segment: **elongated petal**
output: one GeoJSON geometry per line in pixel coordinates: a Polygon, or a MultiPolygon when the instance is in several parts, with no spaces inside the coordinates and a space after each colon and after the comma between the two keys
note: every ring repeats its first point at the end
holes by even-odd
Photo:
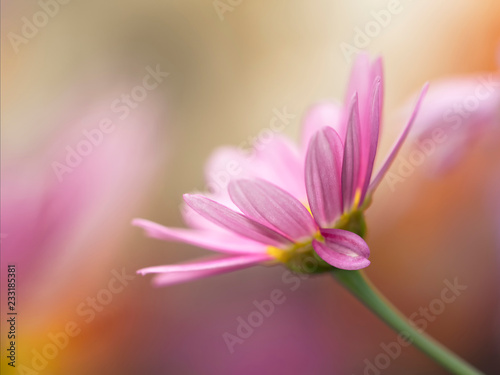
{"type": "MultiPolygon", "coordinates": [[[[237,207],[233,204],[227,191],[227,187],[232,179],[247,178],[253,177],[255,172],[250,163],[248,154],[240,148],[227,146],[222,146],[213,151],[206,163],[204,170],[206,183],[204,191],[200,192],[193,192],[193,194],[199,193],[233,210],[238,211],[237,207]]],[[[194,223],[196,227],[211,227],[206,224],[206,219],[198,215],[190,215],[189,220],[194,223]]],[[[183,212],[189,214],[189,207],[183,212]]]]}
{"type": "Polygon", "coordinates": [[[358,98],[356,93],[351,100],[350,113],[344,149],[342,171],[342,190],[344,209],[348,210],[351,208],[358,185],[358,181],[360,176],[360,172],[362,156],[361,143],[361,132],[358,105],[358,98]]]}
{"type": "Polygon", "coordinates": [[[358,103],[360,123],[360,141],[362,153],[360,171],[360,184],[364,184],[362,180],[367,170],[370,146],[372,137],[372,122],[374,86],[380,83],[380,98],[378,112],[382,113],[383,78],[382,63],[381,57],[372,62],[368,54],[362,53],[357,57],[352,69],[345,104],[347,108],[344,111],[344,121],[347,125],[350,114],[350,101],[355,92],[358,96],[358,103]]]}
{"type": "MultiPolygon", "coordinates": [[[[433,82],[420,109],[407,142],[412,142],[414,147],[420,144],[435,144],[435,149],[429,157],[433,160],[427,164],[426,169],[433,174],[442,174],[457,166],[462,159],[466,155],[469,148],[482,138],[486,136],[497,139],[493,134],[495,130],[500,128],[500,71],[496,74],[458,77],[433,82]],[[439,137],[435,134],[441,134],[445,142],[436,142],[439,137]],[[486,87],[491,87],[491,91],[487,91],[486,87]],[[497,88],[493,89],[494,84],[497,88]]],[[[411,112],[414,105],[414,98],[401,112],[411,112]]]]}
{"type": "MultiPolygon", "coordinates": [[[[153,284],[158,287],[177,284],[203,278],[247,268],[272,259],[268,256],[264,255],[254,256],[243,256],[231,258],[227,258],[205,261],[189,264],[184,264],[156,267],[168,271],[161,271],[153,280],[153,284]]],[[[158,271],[153,268],[137,271],[143,274],[158,271]]]]}
{"type": "Polygon", "coordinates": [[[348,270],[358,270],[366,267],[371,263],[368,259],[370,252],[367,244],[361,237],[351,232],[339,229],[323,229],[321,232],[324,238],[324,243],[317,240],[313,240],[313,247],[317,254],[324,260],[331,265],[338,268],[348,270]]]}
{"type": "Polygon", "coordinates": [[[268,227],[252,219],[234,211],[212,200],[200,195],[194,195],[184,194],[184,200],[188,205],[201,215],[210,220],[218,225],[242,236],[262,243],[268,245],[274,246],[291,245],[292,241],[288,238],[268,227]]]}
{"type": "Polygon", "coordinates": [[[216,269],[200,271],[173,272],[169,273],[163,273],[156,275],[153,279],[152,284],[156,287],[162,287],[188,282],[221,274],[225,272],[229,272],[238,270],[238,268],[231,270],[224,270],[216,269]]]}
{"type": "Polygon", "coordinates": [[[263,224],[271,227],[284,234],[295,241],[308,237],[315,233],[317,229],[314,220],[303,204],[286,191],[266,181],[257,179],[255,180],[239,180],[231,182],[229,186],[229,193],[233,201],[246,216],[250,217],[263,224]]]}
{"type": "MultiPolygon", "coordinates": [[[[384,82],[383,65],[382,58],[378,57],[372,64],[371,73],[372,76],[371,81],[373,86],[378,86],[379,96],[379,102],[378,113],[382,113],[384,94],[384,82]]],[[[368,105],[371,105],[371,101],[370,99],[368,105]]],[[[376,91],[376,90],[373,90],[372,93],[376,91]]]]}
{"type": "MultiPolygon", "coordinates": [[[[301,201],[305,201],[306,197],[304,178],[304,163],[295,144],[285,137],[273,133],[272,138],[263,140],[255,146],[253,153],[245,153],[240,149],[229,147],[221,147],[213,153],[206,165],[207,186],[212,193],[203,193],[203,195],[239,213],[239,209],[233,202],[229,196],[227,188],[231,180],[260,178],[268,181],[284,189],[301,201]]],[[[190,227],[201,229],[213,229],[221,231],[227,231],[199,214],[186,204],[182,212],[186,223],[190,227]]]]}
{"type": "Polygon", "coordinates": [[[254,155],[249,162],[256,171],[251,178],[260,178],[270,182],[279,187],[284,189],[298,199],[302,201],[306,199],[306,194],[304,180],[304,167],[303,156],[301,156],[296,145],[287,138],[278,134],[274,134],[271,140],[259,144],[254,155]]]}
{"type": "Polygon", "coordinates": [[[307,195],[311,211],[316,221],[320,227],[328,227],[332,225],[342,212],[343,208],[342,200],[341,171],[343,148],[342,142],[336,132],[331,127],[325,127],[314,135],[309,145],[306,157],[306,162],[305,175],[307,195]]]}
{"type": "Polygon", "coordinates": [[[369,193],[373,192],[381,181],[387,171],[394,160],[398,152],[406,138],[414,122],[417,115],[423,99],[426,93],[428,88],[428,84],[425,84],[419,96],[417,103],[413,112],[406,126],[401,134],[393,146],[385,161],[383,162],[382,166],[377,173],[375,177],[372,181],[369,188],[369,193]]]}
{"type": "Polygon", "coordinates": [[[370,183],[372,173],[378,145],[381,118],[380,114],[382,97],[382,84],[381,79],[377,79],[374,84],[374,91],[372,105],[372,111],[370,117],[370,139],[368,156],[367,160],[366,169],[361,177],[362,188],[361,190],[360,205],[364,200],[365,196],[370,183]]]}
{"type": "Polygon", "coordinates": [[[319,103],[309,109],[303,121],[301,138],[302,142],[302,146],[305,151],[311,139],[316,132],[327,126],[332,127],[337,133],[341,139],[345,139],[346,127],[346,123],[341,121],[342,119],[342,107],[338,102],[331,101],[319,103]]]}
{"type": "MultiPolygon", "coordinates": [[[[194,229],[207,230],[218,231],[223,233],[228,232],[228,230],[219,226],[211,221],[202,216],[194,210],[184,202],[183,202],[181,206],[181,213],[185,223],[189,227],[194,229]]],[[[222,204],[218,199],[212,199],[222,204]]]]}
{"type": "Polygon", "coordinates": [[[222,146],[213,151],[205,164],[204,171],[208,190],[214,193],[225,192],[229,183],[231,178],[246,178],[253,173],[248,169],[248,155],[240,148],[228,146],[222,146]]]}
{"type": "Polygon", "coordinates": [[[226,253],[244,254],[251,253],[266,253],[266,246],[230,232],[225,233],[221,231],[174,228],[169,228],[147,220],[141,219],[135,219],[131,224],[143,228],[150,237],[170,241],[177,241],[186,243],[208,249],[226,253]]]}
{"type": "Polygon", "coordinates": [[[192,262],[181,264],[157,266],[145,268],[137,271],[137,273],[144,275],[152,273],[183,272],[202,271],[218,269],[245,265],[253,263],[264,262],[273,258],[267,254],[253,254],[251,255],[218,258],[207,260],[206,259],[196,262],[192,262]]]}
{"type": "MultiPolygon", "coordinates": [[[[254,145],[248,144],[248,153],[240,148],[222,147],[213,152],[206,165],[205,172],[207,180],[207,187],[211,194],[202,194],[232,209],[236,208],[230,199],[227,191],[227,187],[231,180],[239,179],[260,178],[268,181],[286,190],[300,200],[304,200],[306,196],[303,173],[304,168],[303,157],[299,152],[298,147],[287,138],[277,133],[271,132],[270,136],[259,138],[254,145]]],[[[281,128],[272,126],[274,131],[279,132],[281,128]]],[[[273,124],[278,127],[278,122],[273,124]]]]}
{"type": "MultiPolygon", "coordinates": [[[[359,108],[361,124],[366,125],[368,119],[370,107],[367,108],[374,78],[372,74],[377,71],[372,66],[369,55],[363,52],[357,55],[356,59],[353,63],[349,79],[349,82],[345,98],[345,104],[348,106],[350,102],[351,98],[357,93],[359,102],[359,108]]],[[[348,107],[344,113],[344,122],[347,122],[349,115],[348,107]]],[[[364,127],[363,132],[366,130],[364,127]]]]}

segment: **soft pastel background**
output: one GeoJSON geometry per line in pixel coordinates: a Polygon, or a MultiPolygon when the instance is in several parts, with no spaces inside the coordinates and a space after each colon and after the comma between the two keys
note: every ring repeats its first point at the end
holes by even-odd
{"type": "MultiPolygon", "coordinates": [[[[68,322],[75,322],[81,330],[40,371],[24,372],[6,366],[6,316],[2,310],[1,374],[73,374],[364,374],[366,363],[382,352],[380,344],[394,341],[396,336],[326,275],[302,281],[295,292],[281,280],[285,269],[260,267],[165,289],[152,289],[149,278],[135,277],[90,319],[78,309],[90,298],[105,294],[114,272],[132,275],[141,267],[187,260],[207,252],[193,247],[149,239],[129,224],[133,217],[144,217],[168,225],[183,225],[178,210],[182,193],[204,189],[203,165],[212,150],[221,145],[245,145],[270,125],[274,110],[285,109],[296,116],[282,132],[297,139],[304,111],[317,100],[342,97],[350,65],[339,48],[342,42],[353,44],[356,26],[362,29],[374,18],[371,12],[386,9],[391,1],[241,1],[219,18],[213,1],[93,0],[67,2],[16,52],[10,40],[12,33],[20,35],[24,17],[31,19],[41,8],[37,0],[7,1],[1,3],[2,237],[2,305],[5,309],[5,272],[8,263],[17,263],[18,322],[17,363],[33,369],[32,359],[50,342],[49,336],[64,330],[68,322]],[[267,299],[273,289],[283,289],[287,300],[231,355],[222,337],[224,332],[235,333],[238,316],[246,317],[254,310],[253,301],[267,299]],[[101,119],[111,117],[117,127],[59,182],[51,163],[65,160],[67,149],[85,139],[81,131],[97,128],[101,119]],[[123,121],[109,109],[112,102],[142,82],[148,66],[170,73],[123,121]]],[[[444,174],[431,173],[437,157],[430,157],[393,190],[383,183],[368,214],[372,266],[366,271],[383,292],[408,316],[441,295],[445,280],[457,279],[468,288],[429,325],[426,331],[488,374],[500,374],[500,154],[498,129],[490,129],[465,151],[462,160],[444,174]]],[[[426,81],[497,70],[496,53],[500,40],[500,4],[497,0],[473,1],[460,0],[418,1],[400,0],[401,11],[369,42],[366,50],[385,58],[386,90],[382,152],[391,144],[403,121],[398,111],[426,81]]],[[[443,370],[410,346],[381,374],[445,374],[443,370]]]]}

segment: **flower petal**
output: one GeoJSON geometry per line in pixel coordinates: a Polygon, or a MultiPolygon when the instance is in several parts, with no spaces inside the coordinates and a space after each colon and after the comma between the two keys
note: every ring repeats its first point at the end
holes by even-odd
{"type": "Polygon", "coordinates": [[[341,139],[344,139],[346,130],[345,122],[341,122],[342,116],[342,107],[338,102],[331,101],[319,103],[309,109],[303,121],[302,136],[302,146],[304,150],[306,150],[312,137],[313,137],[316,132],[327,126],[334,128],[341,139]]]}
{"type": "MultiPolygon", "coordinates": [[[[203,194],[224,205],[233,209],[233,204],[227,192],[227,187],[231,180],[238,179],[259,178],[264,179],[280,187],[284,188],[298,199],[301,200],[306,198],[305,188],[303,178],[303,159],[296,145],[287,138],[276,133],[272,133],[269,137],[260,137],[253,146],[247,150],[231,147],[222,147],[216,150],[210,157],[205,168],[205,172],[209,194],[203,194]]],[[[274,131],[278,132],[279,128],[274,131]]]]}
{"type": "Polygon", "coordinates": [[[218,147],[215,151],[214,150],[206,162],[204,170],[207,190],[216,196],[223,195],[227,196],[227,186],[232,178],[247,178],[252,173],[248,169],[248,155],[242,149],[228,146],[218,147]]]}
{"type": "MultiPolygon", "coordinates": [[[[373,86],[378,86],[379,95],[378,110],[379,113],[382,113],[384,93],[384,80],[383,67],[382,58],[378,57],[372,64],[371,73],[372,78],[371,81],[373,86]]],[[[373,96],[369,96],[369,101],[367,105],[372,105],[372,100],[373,96]]],[[[372,94],[377,90],[372,90],[372,94]]],[[[373,109],[369,107],[371,113],[373,109]]]]}
{"type": "Polygon", "coordinates": [[[374,86],[374,91],[372,105],[372,111],[370,117],[370,138],[369,149],[367,159],[366,169],[361,176],[362,181],[360,201],[360,205],[364,200],[370,182],[377,150],[379,137],[381,118],[381,110],[382,92],[383,88],[381,79],[376,79],[374,86]]]}
{"type": "Polygon", "coordinates": [[[232,181],[229,186],[229,193],[233,201],[245,215],[265,225],[273,228],[298,242],[302,239],[309,237],[316,232],[317,228],[313,218],[303,204],[290,194],[282,189],[264,180],[257,179],[255,180],[242,180],[232,181]]]}
{"type": "MultiPolygon", "coordinates": [[[[380,87],[381,99],[379,103],[379,113],[382,113],[383,77],[382,62],[381,57],[372,62],[368,54],[362,53],[358,55],[352,69],[347,92],[345,106],[350,105],[350,101],[353,95],[357,92],[360,123],[361,152],[362,152],[360,172],[361,178],[365,175],[367,169],[368,157],[372,136],[372,126],[371,119],[373,111],[373,102],[374,86],[380,81],[380,87]]],[[[344,116],[343,120],[347,125],[350,115],[350,108],[348,107],[344,110],[344,116]]]]}
{"type": "Polygon", "coordinates": [[[143,219],[134,219],[132,223],[134,225],[143,228],[150,237],[170,241],[178,241],[208,249],[226,253],[265,253],[267,246],[239,236],[230,232],[225,233],[221,231],[175,228],[171,228],[143,219]]]}
{"type": "Polygon", "coordinates": [[[230,272],[250,267],[265,261],[271,260],[270,256],[262,254],[263,255],[253,255],[202,261],[194,263],[146,268],[137,272],[143,274],[160,272],[153,280],[154,285],[159,287],[162,286],[172,285],[188,281],[191,281],[202,278],[230,272]]]}
{"type": "Polygon", "coordinates": [[[316,252],[324,261],[337,268],[348,270],[358,270],[366,267],[371,263],[368,259],[370,252],[367,244],[361,237],[354,233],[339,229],[323,229],[321,233],[325,239],[324,243],[317,240],[313,240],[313,247],[316,252]]]}
{"type": "MultiPolygon", "coordinates": [[[[226,233],[228,230],[219,226],[211,221],[202,216],[194,210],[184,202],[182,202],[181,207],[181,213],[185,223],[188,227],[196,229],[217,231],[226,233]]],[[[220,201],[219,197],[215,197],[205,194],[202,194],[207,196],[214,200],[231,208],[234,205],[231,201],[231,205],[227,205],[220,201]]],[[[237,209],[236,205],[235,207],[236,211],[237,209]]]]}
{"type": "MultiPolygon", "coordinates": [[[[199,279],[217,275],[226,272],[218,269],[211,269],[213,270],[197,271],[175,272],[159,274],[153,278],[152,282],[155,287],[162,287],[193,281],[199,279]]],[[[233,270],[227,270],[227,272],[231,272],[233,270]]]]}
{"type": "Polygon", "coordinates": [[[137,273],[144,275],[152,273],[181,272],[204,271],[231,267],[248,265],[249,264],[267,261],[273,259],[269,254],[252,254],[250,255],[218,258],[181,264],[156,266],[145,268],[138,270],[137,273]]]}
{"type": "MultiPolygon", "coordinates": [[[[295,144],[285,137],[274,133],[273,138],[259,145],[249,162],[256,171],[251,178],[260,178],[268,181],[290,193],[299,200],[304,200],[306,196],[303,171],[304,167],[303,158],[300,154],[295,144]]],[[[243,176],[241,178],[249,178],[243,176]]]]}
{"type": "MultiPolygon", "coordinates": [[[[373,68],[368,53],[359,53],[357,56],[352,66],[347,90],[345,100],[346,105],[349,105],[351,99],[357,92],[359,103],[359,107],[360,121],[363,126],[368,123],[369,109],[371,108],[366,106],[369,102],[369,96],[371,92],[374,77],[372,76],[377,72],[376,64],[373,68]]],[[[348,121],[349,112],[347,107],[344,116],[344,122],[348,121]]],[[[364,132],[367,129],[363,129],[364,132]]]]}
{"type": "Polygon", "coordinates": [[[425,84],[419,96],[417,103],[413,112],[406,126],[401,134],[393,146],[389,154],[369,186],[368,193],[373,192],[381,181],[387,171],[394,160],[398,152],[406,138],[413,124],[428,88],[428,84],[425,84]]]}
{"type": "Polygon", "coordinates": [[[242,236],[271,246],[291,245],[293,242],[288,238],[268,227],[252,219],[234,211],[212,200],[200,195],[193,195],[185,194],[184,199],[187,204],[202,216],[222,227],[227,229],[242,236]]]}
{"type": "Polygon", "coordinates": [[[343,209],[342,199],[341,176],[341,171],[343,148],[342,142],[335,130],[329,127],[325,127],[316,133],[311,140],[307,152],[305,173],[306,187],[308,199],[311,211],[316,221],[320,227],[328,227],[332,225],[341,214],[343,209]]]}
{"type": "Polygon", "coordinates": [[[347,132],[345,141],[343,158],[342,173],[342,192],[344,208],[346,210],[350,210],[352,206],[358,185],[362,157],[361,140],[361,133],[357,94],[355,93],[351,101],[347,132]]]}
{"type": "MultiPolygon", "coordinates": [[[[457,166],[469,148],[486,135],[492,136],[495,130],[500,128],[500,90],[498,85],[500,81],[500,72],[495,74],[458,77],[433,82],[421,107],[408,140],[414,143],[413,148],[430,142],[435,144],[435,150],[430,157],[433,161],[427,164],[432,174],[442,174],[457,166]],[[498,89],[485,90],[490,85],[496,85],[498,89]],[[446,142],[441,142],[441,137],[446,142]],[[471,98],[475,98],[473,103],[471,98]],[[435,141],[439,138],[440,142],[435,141]]],[[[411,112],[414,101],[414,97],[409,105],[404,106],[400,113],[411,112]]]]}

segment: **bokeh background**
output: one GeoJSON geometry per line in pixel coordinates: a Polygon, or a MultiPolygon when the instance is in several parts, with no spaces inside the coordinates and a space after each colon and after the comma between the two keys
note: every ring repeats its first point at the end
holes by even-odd
{"type": "MultiPolygon", "coordinates": [[[[386,85],[382,155],[403,125],[406,105],[423,83],[493,72],[498,75],[497,53],[500,40],[500,3],[494,0],[386,1],[211,1],[108,0],[64,1],[2,1],[1,6],[1,92],[2,148],[1,173],[2,374],[34,373],[45,374],[372,374],[365,369],[396,336],[327,276],[308,278],[294,292],[281,280],[285,269],[260,267],[159,290],[151,287],[149,277],[134,276],[138,268],[187,260],[206,254],[206,250],[147,238],[129,222],[138,216],[171,226],[183,226],[179,208],[182,193],[205,189],[203,167],[212,150],[222,145],[251,147],[251,141],[268,129],[275,110],[285,109],[295,116],[282,132],[297,140],[302,116],[311,104],[329,98],[342,99],[351,62],[341,50],[342,42],[354,46],[357,27],[362,31],[378,12],[392,6],[399,9],[361,49],[384,57],[386,85]],[[226,331],[235,335],[238,317],[247,317],[255,308],[252,302],[267,299],[274,288],[284,290],[287,300],[231,354],[222,337],[226,331]],[[9,368],[6,359],[6,267],[13,262],[17,269],[17,369],[9,368]],[[75,165],[58,178],[54,163],[64,163],[69,154],[106,118],[114,125],[75,165]],[[122,117],[111,106],[142,83],[149,68],[169,73],[122,117]],[[79,332],[54,353],[46,346],[73,321],[79,332]],[[121,288],[110,282],[118,274],[125,274],[121,288]],[[96,297],[108,304],[90,307],[96,297]],[[38,17],[34,30],[28,24],[38,17]]],[[[451,145],[462,154],[453,166],[436,172],[440,151],[429,157],[397,185],[382,184],[367,215],[372,264],[366,272],[380,289],[408,316],[438,299],[446,281],[457,279],[468,288],[426,327],[426,331],[488,374],[500,373],[500,158],[499,105],[489,127],[465,126],[456,134],[475,141],[451,145]]],[[[380,374],[445,374],[440,368],[412,347],[407,347],[380,374]]],[[[394,172],[412,149],[407,146],[393,167],[394,172]]]]}

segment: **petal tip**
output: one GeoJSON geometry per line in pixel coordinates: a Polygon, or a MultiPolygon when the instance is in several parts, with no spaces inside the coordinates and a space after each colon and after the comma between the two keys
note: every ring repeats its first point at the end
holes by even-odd
{"type": "Polygon", "coordinates": [[[130,223],[132,226],[141,227],[145,220],[146,219],[139,218],[136,218],[132,219],[130,223]]]}
{"type": "Polygon", "coordinates": [[[337,268],[348,270],[356,270],[365,268],[371,263],[368,259],[370,252],[369,247],[363,239],[354,233],[338,229],[324,229],[321,232],[324,237],[324,242],[313,240],[313,247],[319,257],[329,264],[337,268]]]}

